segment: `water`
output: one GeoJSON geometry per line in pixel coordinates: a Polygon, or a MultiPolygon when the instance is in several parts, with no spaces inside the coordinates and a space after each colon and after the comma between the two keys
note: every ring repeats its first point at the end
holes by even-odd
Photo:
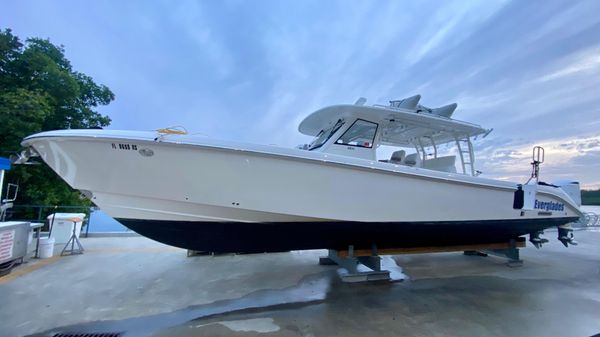
{"type": "Polygon", "coordinates": [[[130,230],[114,219],[102,211],[98,209],[92,211],[90,215],[89,228],[89,232],[93,233],[96,232],[126,232],[130,230]]]}
{"type": "Polygon", "coordinates": [[[600,206],[596,205],[592,206],[584,205],[582,207],[581,205],[581,210],[585,213],[583,218],[580,220],[580,224],[584,226],[593,227],[599,228],[600,224],[600,206]]]}
{"type": "Polygon", "coordinates": [[[600,205],[592,205],[594,206],[588,205],[582,205],[581,208],[584,212],[592,212],[598,214],[600,214],[600,205]]]}

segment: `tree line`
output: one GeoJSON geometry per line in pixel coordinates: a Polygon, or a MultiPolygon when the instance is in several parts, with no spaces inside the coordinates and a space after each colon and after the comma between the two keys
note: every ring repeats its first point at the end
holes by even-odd
{"type": "MultiPolygon", "coordinates": [[[[106,127],[111,123],[110,118],[97,112],[98,107],[107,105],[116,98],[107,86],[95,83],[91,77],[74,69],[65,55],[64,47],[53,44],[48,39],[28,38],[24,41],[15,36],[10,29],[0,30],[0,156],[7,157],[21,150],[20,142],[24,137],[39,132],[51,130],[74,128],[80,129],[106,127]]],[[[46,165],[17,165],[7,172],[7,181],[26,187],[19,191],[18,204],[71,205],[85,205],[90,203],[81,199],[78,192],[72,189],[64,182],[46,165]]]]}
{"type": "Polygon", "coordinates": [[[582,198],[582,204],[585,205],[600,205],[600,189],[596,190],[582,190],[581,194],[582,198]]]}

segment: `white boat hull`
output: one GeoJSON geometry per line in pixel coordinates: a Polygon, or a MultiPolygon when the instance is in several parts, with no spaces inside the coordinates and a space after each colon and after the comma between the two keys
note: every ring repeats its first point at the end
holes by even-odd
{"type": "Polygon", "coordinates": [[[262,146],[250,146],[202,139],[183,142],[179,139],[156,141],[151,133],[110,132],[98,130],[48,132],[28,137],[22,144],[34,148],[44,161],[73,188],[84,191],[103,210],[127,226],[151,238],[188,249],[218,251],[273,251],[355,245],[403,246],[491,242],[511,238],[573,221],[581,215],[576,204],[559,188],[539,185],[537,200],[565,205],[562,211],[512,209],[516,184],[512,183],[306,151],[262,146]]]}

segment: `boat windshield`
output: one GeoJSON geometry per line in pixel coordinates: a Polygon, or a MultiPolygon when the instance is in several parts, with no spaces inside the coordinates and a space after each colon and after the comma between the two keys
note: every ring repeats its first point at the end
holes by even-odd
{"type": "Polygon", "coordinates": [[[321,130],[317,136],[315,138],[310,144],[308,150],[312,150],[316,149],[320,147],[330,139],[339,129],[344,123],[344,121],[340,119],[339,119],[336,124],[332,127],[326,130],[321,130]]]}

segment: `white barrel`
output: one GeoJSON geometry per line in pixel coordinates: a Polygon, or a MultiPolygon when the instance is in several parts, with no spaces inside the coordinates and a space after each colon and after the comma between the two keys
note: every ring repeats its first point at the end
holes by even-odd
{"type": "Polygon", "coordinates": [[[42,260],[43,259],[49,258],[53,256],[54,245],[55,243],[55,238],[40,238],[39,247],[39,256],[42,260]]]}

